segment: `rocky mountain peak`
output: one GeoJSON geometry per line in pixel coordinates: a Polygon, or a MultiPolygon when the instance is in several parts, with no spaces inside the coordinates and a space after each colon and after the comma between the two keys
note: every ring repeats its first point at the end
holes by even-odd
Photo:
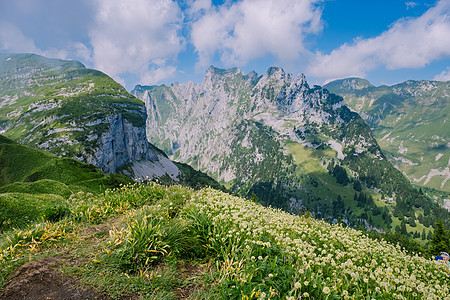
{"type": "Polygon", "coordinates": [[[201,86],[203,90],[207,90],[212,88],[217,84],[221,82],[225,79],[233,78],[234,76],[239,75],[243,76],[245,75],[239,68],[225,69],[220,69],[215,67],[211,65],[207,70],[205,74],[203,82],[201,86]]]}
{"type": "Polygon", "coordinates": [[[267,76],[275,76],[279,77],[284,76],[286,75],[285,71],[282,68],[278,67],[269,67],[267,71],[266,72],[267,76]]]}
{"type": "Polygon", "coordinates": [[[300,86],[301,85],[306,85],[304,84],[308,85],[307,83],[306,76],[302,73],[301,73],[297,75],[295,79],[295,83],[300,86]]]}
{"type": "Polygon", "coordinates": [[[261,78],[258,83],[259,86],[265,85],[267,84],[274,83],[279,86],[292,82],[292,74],[288,73],[285,72],[282,68],[276,67],[270,67],[267,71],[261,78]]]}
{"type": "Polygon", "coordinates": [[[252,84],[253,85],[257,83],[259,79],[259,75],[254,71],[249,72],[246,76],[245,75],[246,80],[252,84]]]}
{"type": "MultiPolygon", "coordinates": [[[[291,139],[308,143],[309,139],[314,140],[313,146],[321,144],[304,134],[298,135],[295,128],[302,128],[311,123],[317,126],[324,124],[337,129],[356,118],[343,105],[343,98],[332,94],[318,86],[310,88],[304,74],[294,76],[278,67],[270,67],[265,74],[259,77],[254,71],[244,76],[242,71],[236,68],[228,70],[219,69],[212,66],[205,72],[205,78],[201,87],[192,83],[178,84],[167,86],[151,87],[146,94],[136,95],[146,102],[147,110],[147,133],[150,142],[159,144],[170,154],[177,152],[182,160],[195,156],[203,157],[198,161],[200,167],[208,168],[208,171],[217,172],[221,167],[213,165],[207,156],[214,157],[218,141],[215,136],[222,134],[232,134],[228,130],[246,120],[256,121],[271,127],[280,133],[288,135],[291,139]]],[[[331,135],[329,139],[337,138],[331,135]]],[[[366,138],[371,141],[371,136],[366,138]]],[[[355,140],[350,143],[359,142],[355,140]]]]}

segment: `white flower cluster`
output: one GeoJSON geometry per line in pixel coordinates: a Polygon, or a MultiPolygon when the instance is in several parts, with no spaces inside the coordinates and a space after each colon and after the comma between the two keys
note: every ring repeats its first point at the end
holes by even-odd
{"type": "Polygon", "coordinates": [[[405,299],[417,298],[432,299],[450,299],[449,280],[448,274],[434,262],[414,254],[410,254],[395,246],[384,241],[374,241],[358,231],[338,224],[334,225],[301,216],[292,215],[276,209],[267,208],[244,199],[210,189],[204,189],[193,195],[189,202],[190,206],[194,205],[205,215],[213,219],[213,225],[222,227],[226,224],[227,231],[216,231],[215,240],[230,240],[241,245],[247,250],[256,245],[264,247],[278,246],[297,268],[297,273],[292,282],[292,295],[302,296],[309,286],[321,282],[320,290],[324,296],[331,295],[346,299],[371,297],[376,298],[405,299]],[[270,236],[276,245],[260,239],[264,236],[270,236]]]}

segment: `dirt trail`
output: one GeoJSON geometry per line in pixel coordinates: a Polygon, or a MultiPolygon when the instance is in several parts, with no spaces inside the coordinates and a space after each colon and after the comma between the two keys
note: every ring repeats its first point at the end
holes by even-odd
{"type": "MultiPolygon", "coordinates": [[[[86,287],[78,280],[70,276],[64,274],[59,270],[62,265],[76,265],[81,263],[65,257],[45,257],[25,264],[19,267],[14,273],[8,283],[0,290],[0,300],[80,300],[103,299],[107,300],[112,299],[104,294],[99,293],[92,289],[86,287]]],[[[102,232],[107,233],[113,226],[119,222],[119,218],[106,220],[105,224],[91,226],[84,229],[80,235],[80,240],[84,240],[88,243],[92,243],[97,239],[95,235],[102,232]]],[[[134,299],[137,297],[131,296],[125,296],[120,299],[134,299]]]]}
{"type": "MultiPolygon", "coordinates": [[[[0,291],[0,300],[114,300],[105,293],[100,293],[93,289],[88,287],[79,280],[60,271],[61,267],[66,266],[76,267],[82,265],[85,261],[89,261],[90,257],[81,258],[72,254],[77,251],[77,247],[89,247],[85,245],[94,245],[100,240],[106,236],[109,231],[120,223],[121,218],[109,219],[103,224],[89,226],[80,230],[78,237],[78,243],[63,249],[59,252],[62,256],[45,257],[26,263],[21,266],[12,274],[11,278],[0,291]]],[[[189,299],[191,294],[204,287],[198,285],[198,277],[205,273],[208,267],[183,263],[177,267],[177,278],[183,283],[173,289],[177,299],[189,299]]],[[[139,298],[139,294],[128,294],[119,296],[118,300],[135,300],[139,298]]]]}
{"type": "Polygon", "coordinates": [[[176,288],[175,293],[178,299],[190,299],[191,294],[201,287],[196,284],[197,278],[206,272],[205,267],[200,265],[195,265],[189,264],[183,265],[179,265],[177,269],[178,273],[178,278],[183,281],[183,285],[176,288]]]}
{"type": "Polygon", "coordinates": [[[53,257],[47,257],[24,264],[17,269],[9,283],[5,287],[0,294],[0,300],[66,300],[111,299],[108,297],[98,293],[91,289],[83,288],[80,282],[72,277],[63,275],[58,269],[65,258],[53,257]]]}

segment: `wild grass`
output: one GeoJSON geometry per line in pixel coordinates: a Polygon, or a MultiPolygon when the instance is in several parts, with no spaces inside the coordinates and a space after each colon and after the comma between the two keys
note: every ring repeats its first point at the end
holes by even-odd
{"type": "Polygon", "coordinates": [[[0,187],[0,193],[12,193],[33,194],[37,195],[42,194],[48,194],[59,195],[64,198],[68,198],[72,194],[72,190],[65,184],[59,181],[48,179],[43,179],[32,182],[15,182],[6,186],[0,187]]]}
{"type": "Polygon", "coordinates": [[[72,194],[81,191],[96,193],[102,192],[107,188],[117,187],[121,183],[125,184],[131,181],[127,178],[118,174],[105,175],[96,167],[90,164],[80,162],[70,158],[61,158],[44,151],[31,148],[20,144],[0,135],[0,192],[18,192],[36,194],[57,194],[66,198],[72,194]]]}
{"type": "Polygon", "coordinates": [[[6,193],[4,194],[0,194],[0,231],[2,231],[18,227],[23,227],[32,223],[44,220],[57,221],[69,214],[68,204],[61,196],[53,195],[31,195],[19,193],[6,193]]]}
{"type": "Polygon", "coordinates": [[[81,277],[87,284],[116,298],[131,294],[142,299],[177,299],[181,298],[208,299],[449,299],[448,275],[441,265],[383,241],[372,240],[360,232],[340,225],[331,225],[306,216],[295,216],[211,189],[194,190],[177,186],[163,186],[152,183],[139,185],[127,185],[98,196],[79,192],[69,199],[70,214],[59,221],[34,224],[26,228],[5,232],[0,239],[0,254],[1,282],[5,282],[11,272],[33,254],[49,249],[61,249],[65,254],[84,259],[79,266],[64,267],[65,272],[81,277]]]}

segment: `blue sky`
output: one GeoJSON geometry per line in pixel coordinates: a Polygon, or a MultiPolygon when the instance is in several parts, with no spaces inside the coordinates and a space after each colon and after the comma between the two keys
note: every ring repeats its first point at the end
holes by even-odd
{"type": "Polygon", "coordinates": [[[88,67],[101,70],[131,90],[137,83],[146,85],[189,81],[201,82],[205,71],[211,64],[220,68],[240,67],[246,73],[254,70],[262,75],[270,66],[279,66],[294,74],[304,73],[311,84],[323,84],[334,79],[356,76],[366,78],[376,85],[397,83],[409,79],[450,80],[450,0],[403,1],[395,0],[364,1],[358,0],[216,0],[185,0],[181,1],[163,0],[85,0],[71,1],[49,0],[0,0],[0,52],[31,52],[54,58],[79,60],[88,67]]]}

